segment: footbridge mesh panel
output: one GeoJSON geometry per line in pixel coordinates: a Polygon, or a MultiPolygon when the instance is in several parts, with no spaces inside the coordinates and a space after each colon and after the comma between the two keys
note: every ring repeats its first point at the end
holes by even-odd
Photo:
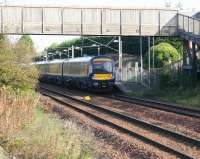
{"type": "Polygon", "coordinates": [[[1,33],[6,34],[51,34],[78,35],[116,35],[139,36],[137,35],[146,36],[174,36],[177,31],[177,11],[175,10],[144,9],[125,9],[103,8],[84,8],[62,7],[32,7],[24,6],[26,7],[14,6],[2,6],[0,9],[0,29],[1,33]]]}

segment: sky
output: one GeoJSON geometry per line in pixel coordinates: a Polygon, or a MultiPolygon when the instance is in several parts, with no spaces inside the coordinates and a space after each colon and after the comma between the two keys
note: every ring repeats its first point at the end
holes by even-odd
{"type": "Polygon", "coordinates": [[[129,7],[133,6],[152,7],[157,7],[164,6],[165,2],[169,2],[171,1],[172,5],[176,5],[179,1],[183,3],[184,5],[184,7],[189,7],[191,8],[196,7],[200,8],[200,6],[196,4],[198,4],[199,0],[4,0],[0,0],[1,2],[5,2],[6,1],[7,4],[27,5],[44,5],[55,6],[55,4],[58,6],[71,5],[78,6],[76,5],[87,6],[121,6],[119,7],[125,6],[129,6],[129,7]]]}
{"type": "MultiPolygon", "coordinates": [[[[171,2],[171,8],[175,8],[178,3],[180,2],[183,4],[183,8],[186,9],[193,9],[200,10],[199,0],[0,0],[0,4],[13,5],[26,5],[28,6],[32,5],[37,6],[79,6],[84,7],[88,6],[99,7],[119,7],[124,8],[122,7],[137,8],[164,8],[166,2],[171,2]]],[[[53,43],[59,43],[65,40],[73,39],[74,38],[78,38],[74,36],[52,36],[54,35],[49,36],[45,35],[46,36],[38,35],[33,35],[31,36],[34,42],[37,51],[41,51],[53,43]]],[[[19,38],[19,36],[8,36],[10,37],[12,41],[17,41],[15,40],[19,38]]]]}

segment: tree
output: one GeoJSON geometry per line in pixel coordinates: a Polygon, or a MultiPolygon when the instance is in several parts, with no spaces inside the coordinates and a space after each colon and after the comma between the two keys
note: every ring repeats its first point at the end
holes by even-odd
{"type": "Polygon", "coordinates": [[[51,53],[55,53],[59,46],[57,43],[52,43],[48,49],[47,51],[50,53],[51,51],[51,53]]]}
{"type": "MultiPolygon", "coordinates": [[[[87,39],[87,37],[81,37],[81,38],[65,41],[59,44],[54,44],[54,43],[48,48],[48,52],[54,53],[57,51],[61,51],[61,52],[68,47],[71,47],[72,45],[77,46],[90,46],[94,44],[95,43],[87,39]]],[[[132,54],[136,55],[134,56],[140,55],[140,45],[139,37],[128,37],[124,36],[122,37],[123,45],[123,53],[132,54]]],[[[114,38],[112,37],[88,37],[92,40],[102,44],[106,45],[114,38]]],[[[84,48],[84,54],[91,55],[96,55],[97,53],[97,48],[84,48]]],[[[113,53],[111,54],[117,53],[117,52],[104,46],[102,46],[101,49],[101,54],[106,54],[113,53]]],[[[147,38],[143,38],[143,51],[146,52],[148,48],[147,47],[147,38]]],[[[109,46],[117,50],[118,50],[118,43],[112,42],[109,46]]],[[[79,55],[78,51],[80,52],[79,50],[75,50],[75,55],[79,55]]]]}
{"type": "Polygon", "coordinates": [[[172,45],[178,52],[181,58],[183,55],[183,44],[184,46],[183,41],[180,37],[169,37],[167,38],[157,38],[155,43],[156,45],[162,42],[168,43],[172,45]]]}
{"type": "Polygon", "coordinates": [[[18,43],[22,43],[26,45],[28,47],[34,51],[35,50],[33,41],[32,40],[30,36],[28,35],[25,35],[21,36],[21,37],[18,42],[18,43]]]}
{"type": "Polygon", "coordinates": [[[32,65],[30,65],[33,55],[33,43],[31,43],[30,39],[25,37],[26,38],[21,38],[16,45],[12,46],[6,37],[2,37],[1,39],[0,37],[0,90],[2,86],[4,88],[9,88],[13,90],[19,92],[17,91],[25,90],[29,89],[33,87],[37,81],[38,73],[36,68],[32,65]]]}
{"type": "Polygon", "coordinates": [[[16,59],[18,62],[25,63],[29,63],[33,61],[31,60],[35,57],[36,53],[34,46],[34,44],[30,36],[28,35],[23,35],[16,44],[15,46],[15,50],[14,50],[17,55],[16,59]]]}
{"type": "MultiPolygon", "coordinates": [[[[168,43],[167,43],[164,42],[160,43],[151,48],[151,53],[154,47],[155,56],[155,60],[154,58],[155,63],[155,67],[158,68],[160,68],[167,64],[169,64],[169,63],[177,61],[179,57],[179,54],[177,50],[172,45],[168,43]]],[[[145,59],[145,61],[148,61],[148,54],[146,54],[145,59]]],[[[152,58],[152,56],[150,57],[152,58]]],[[[150,60],[152,61],[152,59],[150,60]]]]}

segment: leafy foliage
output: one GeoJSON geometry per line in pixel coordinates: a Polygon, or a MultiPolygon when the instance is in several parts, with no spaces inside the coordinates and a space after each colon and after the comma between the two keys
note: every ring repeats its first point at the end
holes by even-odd
{"type": "Polygon", "coordinates": [[[37,76],[38,75],[37,71],[35,67],[30,65],[30,63],[32,59],[34,53],[30,51],[32,48],[30,46],[26,45],[25,41],[21,41],[16,44],[17,45],[12,46],[8,41],[4,40],[2,40],[0,44],[0,87],[8,87],[16,91],[25,90],[32,88],[36,82],[37,76]]]}
{"type": "Polygon", "coordinates": [[[27,45],[25,46],[29,48],[34,52],[35,51],[34,44],[30,36],[28,35],[25,35],[21,36],[21,37],[18,42],[18,44],[22,44],[27,45]]]}
{"type": "Polygon", "coordinates": [[[16,57],[16,61],[23,63],[27,63],[26,64],[31,62],[36,53],[34,46],[34,44],[30,36],[28,35],[23,35],[16,44],[15,47],[14,52],[17,56],[16,57]]]}
{"type": "MultiPolygon", "coordinates": [[[[48,48],[48,52],[50,52],[54,54],[54,58],[58,58],[58,55],[55,54],[57,50],[63,52],[67,47],[71,47],[72,45],[77,46],[91,46],[96,43],[89,40],[88,39],[88,38],[101,44],[106,45],[114,38],[112,37],[81,37],[81,38],[65,41],[59,44],[54,43],[48,48]]],[[[140,45],[139,44],[139,37],[122,37],[123,45],[123,52],[125,53],[132,54],[136,55],[136,56],[140,54],[139,50],[140,45]]],[[[116,42],[111,42],[109,46],[115,49],[113,50],[108,48],[104,46],[101,46],[101,54],[118,53],[116,50],[118,50],[118,43],[116,42]]],[[[85,48],[83,49],[83,53],[87,55],[96,55],[97,53],[97,47],[95,48],[85,48]]],[[[147,38],[143,38],[143,51],[146,52],[147,50],[147,38]]],[[[75,56],[80,56],[80,50],[75,50],[75,56]]],[[[66,55],[63,54],[63,58],[66,58],[66,55]]],[[[117,37],[114,39],[118,39],[117,37]]]]}
{"type": "Polygon", "coordinates": [[[156,45],[163,42],[171,44],[175,49],[176,47],[176,49],[180,55],[181,57],[183,53],[183,40],[179,37],[169,37],[167,38],[157,38],[156,41],[155,45],[156,43],[156,45]]]}
{"type": "MultiPolygon", "coordinates": [[[[167,64],[169,64],[169,63],[177,61],[179,57],[179,54],[177,50],[170,44],[165,42],[162,42],[157,45],[151,48],[151,52],[152,52],[154,48],[155,56],[155,60],[154,58],[155,63],[155,67],[158,68],[160,68],[167,64]]],[[[148,54],[146,54],[145,59],[146,62],[148,59],[148,54]]],[[[151,61],[153,60],[152,57],[153,58],[151,55],[151,61]]]]}
{"type": "MultiPolygon", "coordinates": [[[[105,45],[109,43],[113,38],[114,37],[81,37],[81,38],[65,41],[59,44],[54,43],[48,48],[48,52],[50,52],[54,54],[54,58],[58,58],[60,56],[56,55],[56,51],[60,51],[63,52],[67,47],[71,47],[72,45],[77,46],[90,46],[94,44],[96,44],[95,43],[87,39],[89,38],[92,40],[105,45]]],[[[139,56],[140,54],[140,38],[138,37],[128,37],[124,36],[122,37],[123,47],[123,53],[132,54],[132,55],[139,56]]],[[[174,38],[165,38],[155,37],[155,43],[156,45],[162,42],[165,42],[170,44],[175,48],[176,48],[180,55],[182,56],[183,43],[181,39],[173,37],[174,38]]],[[[148,41],[147,37],[142,37],[143,55],[144,56],[146,52],[147,54],[148,48],[148,41]]],[[[97,48],[84,48],[83,51],[84,54],[91,55],[96,55],[97,53],[97,48]]],[[[103,46],[101,48],[101,54],[118,53],[115,51],[110,49],[103,46]]],[[[109,46],[117,50],[118,50],[118,43],[116,42],[111,42],[109,46]]],[[[80,56],[80,50],[75,50],[75,56],[80,56]]],[[[151,39],[151,46],[153,45],[152,38],[151,39]]],[[[63,54],[63,58],[66,58],[66,55],[63,54]]],[[[118,39],[117,37],[114,39],[118,39]]]]}

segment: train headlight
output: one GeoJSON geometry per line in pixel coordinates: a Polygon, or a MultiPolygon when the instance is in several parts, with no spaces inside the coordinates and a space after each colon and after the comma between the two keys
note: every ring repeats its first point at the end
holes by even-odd
{"type": "Polygon", "coordinates": [[[92,72],[92,66],[89,66],[89,74],[93,73],[92,72]]]}
{"type": "Polygon", "coordinates": [[[98,86],[100,84],[97,82],[93,82],[93,86],[98,86]]]}

